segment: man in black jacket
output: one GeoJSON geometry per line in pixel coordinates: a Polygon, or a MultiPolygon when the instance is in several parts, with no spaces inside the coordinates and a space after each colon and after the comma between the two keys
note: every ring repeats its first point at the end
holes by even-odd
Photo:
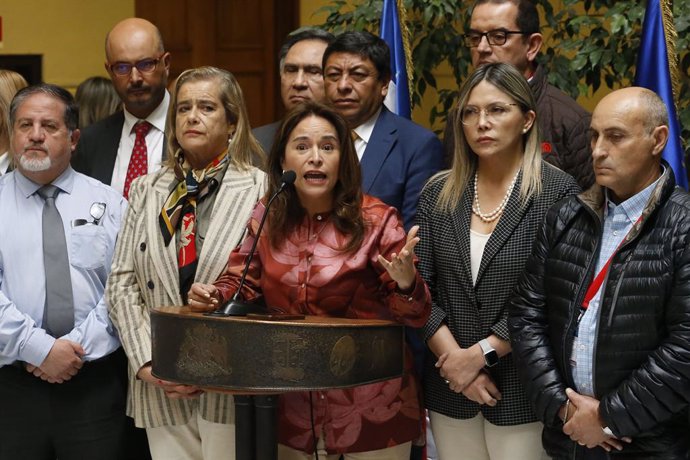
{"type": "Polygon", "coordinates": [[[543,442],[548,453],[556,459],[686,459],[690,454],[688,407],[690,390],[690,195],[675,186],[673,171],[660,157],[668,136],[668,118],[664,104],[653,92],[640,88],[627,88],[605,96],[594,111],[591,126],[592,158],[597,185],[583,194],[560,201],[549,212],[510,306],[509,323],[513,351],[524,387],[538,417],[545,423],[543,442]]]}

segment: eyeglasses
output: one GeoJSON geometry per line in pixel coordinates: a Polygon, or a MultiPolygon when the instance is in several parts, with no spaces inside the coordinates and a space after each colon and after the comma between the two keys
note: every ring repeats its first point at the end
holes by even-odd
{"type": "Polygon", "coordinates": [[[478,123],[482,112],[483,112],[488,122],[493,123],[499,122],[503,118],[512,110],[508,106],[518,106],[518,103],[510,103],[506,104],[502,103],[494,103],[483,109],[481,109],[475,106],[467,106],[461,110],[460,115],[462,124],[467,125],[473,125],[478,123]]]}
{"type": "Polygon", "coordinates": [[[117,62],[114,64],[110,65],[110,69],[115,75],[122,76],[129,76],[134,66],[140,73],[147,74],[152,73],[156,68],[162,57],[162,55],[157,58],[149,58],[140,60],[133,64],[125,62],[117,62]]]}
{"type": "Polygon", "coordinates": [[[520,31],[511,31],[499,29],[500,30],[492,30],[487,32],[483,32],[472,31],[463,35],[466,47],[478,47],[482,40],[486,36],[489,45],[496,46],[501,46],[505,44],[509,35],[515,34],[522,35],[527,35],[531,33],[520,31]]]}

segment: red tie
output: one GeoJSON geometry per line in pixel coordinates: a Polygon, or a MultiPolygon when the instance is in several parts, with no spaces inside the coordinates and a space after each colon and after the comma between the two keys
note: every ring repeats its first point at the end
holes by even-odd
{"type": "Polygon", "coordinates": [[[136,134],[134,146],[128,167],[125,181],[123,194],[125,198],[128,198],[129,189],[133,180],[142,175],[146,175],[148,171],[147,158],[147,148],[145,138],[152,126],[149,122],[143,121],[136,124],[133,129],[136,134]]]}

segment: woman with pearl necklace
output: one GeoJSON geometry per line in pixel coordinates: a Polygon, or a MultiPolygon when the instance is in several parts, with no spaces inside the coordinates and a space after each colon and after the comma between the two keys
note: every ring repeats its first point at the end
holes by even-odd
{"type": "Polygon", "coordinates": [[[482,66],[471,75],[463,86],[452,123],[456,140],[452,168],[433,177],[422,192],[417,213],[420,241],[417,247],[420,273],[429,285],[432,297],[432,313],[422,333],[429,349],[424,377],[426,406],[430,413],[431,427],[440,459],[488,459],[541,458],[541,429],[522,390],[512,358],[506,321],[506,303],[518,279],[545,214],[553,203],[579,190],[571,176],[542,161],[534,99],[526,79],[511,65],[496,63],[482,66]]]}

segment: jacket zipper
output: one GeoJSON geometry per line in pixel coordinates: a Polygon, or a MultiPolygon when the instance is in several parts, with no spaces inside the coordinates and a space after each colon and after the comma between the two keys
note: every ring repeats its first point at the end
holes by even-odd
{"type": "MultiPolygon", "coordinates": [[[[581,286],[579,290],[575,305],[575,309],[571,312],[569,321],[563,339],[563,362],[565,366],[570,366],[570,362],[569,355],[572,355],[572,344],[568,348],[568,338],[572,330],[573,326],[579,326],[578,318],[580,314],[579,310],[587,290],[581,286]]],[[[585,279],[591,279],[593,276],[595,256],[599,252],[602,240],[600,237],[597,241],[587,266],[586,275],[585,279]]],[[[583,206],[594,219],[597,224],[596,234],[600,236],[601,230],[601,221],[594,211],[587,205],[583,204],[583,206]]],[[[567,380],[570,387],[575,387],[571,369],[567,368],[568,372],[566,372],[567,380]]]]}

